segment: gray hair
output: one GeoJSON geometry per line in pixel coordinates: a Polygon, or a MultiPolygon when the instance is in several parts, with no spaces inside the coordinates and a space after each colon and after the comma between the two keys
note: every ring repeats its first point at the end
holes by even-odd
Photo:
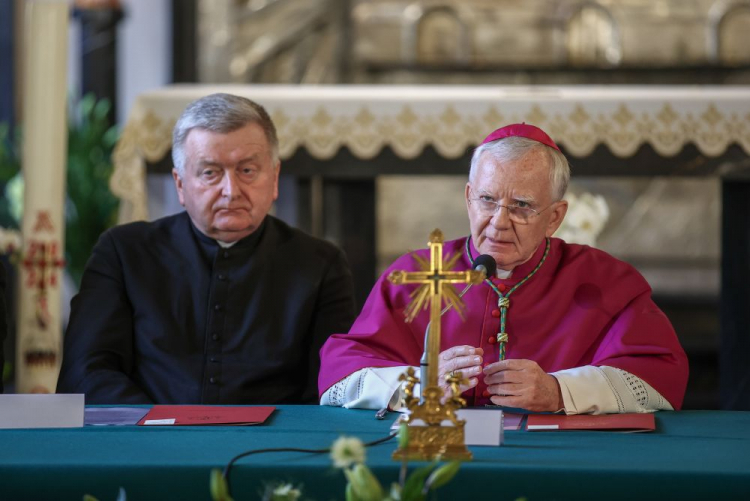
{"type": "Polygon", "coordinates": [[[472,156],[469,177],[470,183],[474,180],[480,159],[485,153],[500,162],[511,162],[523,157],[533,151],[543,151],[549,159],[551,189],[554,202],[562,199],[566,192],[570,177],[570,169],[568,161],[562,153],[546,145],[531,139],[516,136],[503,138],[498,140],[483,144],[476,148],[472,156]]]}
{"type": "Polygon", "coordinates": [[[184,177],[185,159],[184,144],[190,131],[197,128],[223,134],[231,133],[251,123],[257,124],[262,128],[271,149],[271,154],[274,165],[278,164],[278,140],[275,127],[269,115],[262,106],[246,98],[224,93],[216,93],[198,99],[189,104],[176,123],[173,131],[172,148],[172,154],[173,164],[180,178],[184,177]]]}

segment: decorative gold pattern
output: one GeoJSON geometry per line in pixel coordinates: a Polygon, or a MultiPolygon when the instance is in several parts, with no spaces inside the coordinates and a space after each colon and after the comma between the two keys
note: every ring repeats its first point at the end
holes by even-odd
{"type": "Polygon", "coordinates": [[[450,390],[450,396],[445,403],[440,403],[444,393],[440,388],[433,386],[426,388],[424,403],[420,404],[413,394],[414,386],[418,380],[412,367],[409,367],[406,373],[399,376],[399,381],[405,381],[403,403],[411,412],[402,419],[409,427],[409,439],[407,447],[398,449],[392,454],[393,459],[430,460],[441,459],[472,460],[472,455],[466,448],[464,438],[464,429],[465,421],[457,419],[455,411],[465,406],[466,402],[461,396],[460,385],[468,383],[460,372],[447,375],[446,379],[450,390]],[[443,421],[449,421],[453,426],[442,426],[443,421]],[[415,423],[420,421],[424,424],[415,423]]]}
{"type": "Polygon", "coordinates": [[[360,159],[372,158],[388,146],[400,157],[409,159],[419,156],[426,146],[432,146],[444,158],[458,158],[497,126],[524,121],[542,127],[573,157],[582,157],[591,153],[597,145],[604,144],[618,157],[632,156],[642,144],[650,144],[662,156],[675,156],[687,143],[694,143],[703,155],[719,156],[734,142],[750,154],[750,92],[735,88],[704,88],[697,90],[665,87],[647,91],[637,87],[589,88],[545,88],[521,90],[487,87],[400,87],[321,86],[316,88],[272,86],[175,86],[142,95],[136,103],[113,156],[115,168],[110,184],[113,192],[124,201],[120,222],[146,218],[145,161],[158,161],[170,150],[172,126],[187,103],[205,94],[221,91],[245,95],[265,105],[277,125],[282,160],[291,157],[301,146],[318,159],[330,159],[344,146],[360,159]]]}
{"type": "Polygon", "coordinates": [[[443,258],[443,233],[436,228],[429,237],[430,261],[414,253],[413,258],[419,263],[421,271],[409,272],[398,270],[391,273],[388,278],[393,284],[421,284],[411,295],[412,300],[405,310],[405,322],[411,322],[421,310],[430,307],[429,335],[426,348],[427,356],[426,381],[421,381],[423,402],[419,402],[412,394],[417,380],[411,367],[399,379],[405,382],[403,405],[411,411],[404,420],[410,428],[410,437],[407,447],[397,450],[392,457],[396,459],[408,458],[415,459],[470,459],[471,455],[465,447],[463,440],[465,422],[457,418],[455,411],[467,404],[460,394],[460,385],[468,383],[459,372],[446,376],[449,392],[447,400],[443,402],[445,392],[438,384],[438,373],[441,330],[441,309],[444,295],[448,304],[460,312],[463,304],[452,285],[453,283],[480,284],[485,277],[483,272],[468,270],[460,272],[450,271],[461,254],[457,252],[452,259],[443,258]],[[452,424],[447,428],[457,430],[447,433],[443,424],[446,420],[452,424]],[[411,433],[413,426],[419,430],[415,434],[411,433]],[[424,425],[414,424],[421,421],[424,425]]]}
{"type": "Polygon", "coordinates": [[[432,461],[436,458],[467,461],[472,459],[472,453],[465,448],[464,427],[409,426],[409,447],[404,449],[397,449],[392,455],[392,459],[400,461],[405,459],[410,460],[432,461]]]}

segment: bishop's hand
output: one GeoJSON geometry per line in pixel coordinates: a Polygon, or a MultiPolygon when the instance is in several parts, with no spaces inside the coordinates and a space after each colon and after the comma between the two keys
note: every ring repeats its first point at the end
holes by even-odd
{"type": "Polygon", "coordinates": [[[542,370],[537,363],[531,360],[513,359],[507,359],[489,365],[484,368],[484,381],[491,395],[490,399],[493,404],[509,407],[519,408],[537,412],[556,412],[564,407],[560,387],[556,378],[542,370]]]}
{"type": "Polygon", "coordinates": [[[446,380],[446,376],[453,372],[461,372],[462,376],[469,383],[460,386],[460,391],[464,392],[476,386],[478,382],[477,376],[482,372],[483,349],[465,345],[450,348],[440,353],[439,357],[438,380],[440,386],[444,391],[446,395],[451,395],[448,390],[449,386],[446,380]]]}

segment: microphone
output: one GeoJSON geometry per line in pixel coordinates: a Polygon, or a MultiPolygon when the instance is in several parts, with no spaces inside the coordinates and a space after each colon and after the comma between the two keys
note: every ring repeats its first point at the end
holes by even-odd
{"type": "MultiPolygon", "coordinates": [[[[493,257],[486,254],[482,254],[475,259],[473,263],[473,269],[484,272],[486,278],[496,275],[497,264],[493,257]]],[[[420,360],[420,403],[424,403],[422,382],[426,381],[426,376],[428,364],[427,359],[427,352],[426,348],[420,360]]],[[[426,326],[424,346],[427,348],[429,336],[430,323],[426,326]]],[[[472,284],[468,284],[459,295],[460,299],[468,291],[472,284]]],[[[449,308],[447,307],[441,311],[440,316],[446,313],[449,308]]]]}
{"type": "Polygon", "coordinates": [[[495,275],[497,268],[497,264],[493,257],[484,253],[483,255],[478,256],[473,265],[473,270],[483,271],[485,274],[485,279],[495,275]]]}

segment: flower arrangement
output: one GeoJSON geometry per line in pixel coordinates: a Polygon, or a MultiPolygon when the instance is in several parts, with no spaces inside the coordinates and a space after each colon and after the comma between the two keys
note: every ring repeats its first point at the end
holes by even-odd
{"type": "Polygon", "coordinates": [[[604,228],[609,218],[610,212],[605,199],[600,195],[594,195],[590,193],[584,193],[579,196],[570,193],[564,198],[569,202],[568,211],[564,220],[554,236],[562,239],[569,243],[588,245],[594,247],[598,236],[604,228]]]}
{"type": "MultiPolygon", "coordinates": [[[[438,460],[413,471],[409,476],[407,460],[402,461],[399,478],[399,482],[394,482],[387,493],[382,485],[365,463],[366,455],[365,446],[359,438],[343,436],[334,441],[330,449],[330,456],[333,466],[342,470],[347,480],[345,495],[346,501],[423,501],[429,493],[449,483],[460,469],[460,461],[452,461],[441,465],[438,460]]],[[[296,501],[302,497],[302,489],[289,484],[270,485],[263,494],[262,501],[296,501]]],[[[220,470],[214,469],[211,473],[210,482],[211,496],[214,501],[233,501],[225,478],[220,470]]],[[[402,423],[398,434],[400,447],[405,448],[408,441],[408,426],[402,423]]]]}

